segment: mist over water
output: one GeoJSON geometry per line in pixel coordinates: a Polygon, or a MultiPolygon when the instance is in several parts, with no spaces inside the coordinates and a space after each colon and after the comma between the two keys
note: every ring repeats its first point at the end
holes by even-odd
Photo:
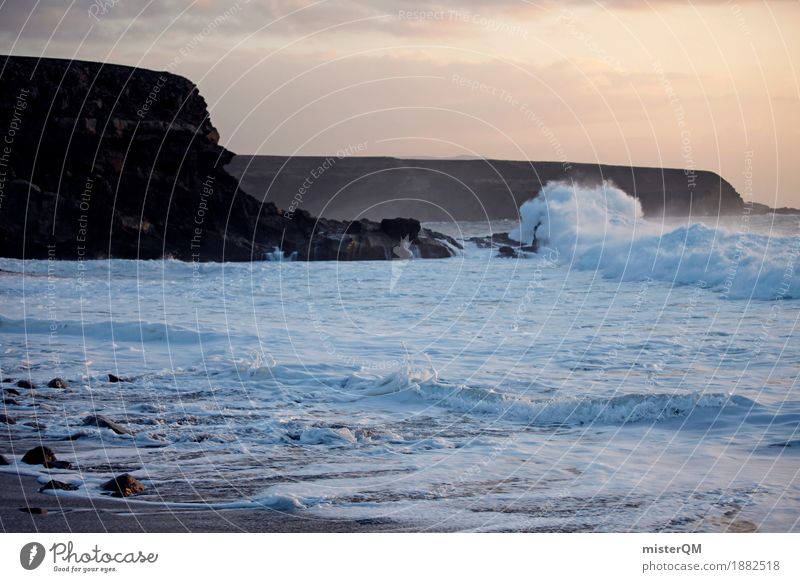
{"type": "MultiPolygon", "coordinates": [[[[577,269],[597,271],[607,278],[626,281],[656,280],[667,283],[707,287],[733,299],[796,299],[800,297],[800,270],[797,266],[800,255],[800,227],[796,227],[794,236],[752,230],[750,213],[744,212],[738,223],[715,227],[699,221],[677,226],[650,222],[644,218],[639,201],[608,182],[594,188],[556,182],[545,185],[538,197],[524,203],[520,209],[521,225],[509,234],[515,240],[529,245],[535,237],[541,247],[556,249],[562,265],[577,269]]],[[[797,223],[798,217],[780,217],[782,221],[797,223]]],[[[706,221],[715,221],[715,217],[702,217],[706,221]]]]}

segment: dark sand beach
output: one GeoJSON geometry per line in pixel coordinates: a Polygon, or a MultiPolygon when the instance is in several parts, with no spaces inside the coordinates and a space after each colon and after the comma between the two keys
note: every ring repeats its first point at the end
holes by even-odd
{"type": "Polygon", "coordinates": [[[0,528],[7,533],[41,532],[50,533],[83,533],[192,532],[289,532],[298,533],[403,531],[403,526],[389,521],[335,521],[289,514],[267,508],[239,510],[175,509],[161,504],[137,501],[133,499],[87,499],[70,496],[39,493],[40,484],[33,477],[4,473],[0,477],[0,528]],[[46,515],[29,513],[26,508],[47,509],[46,515]]]}

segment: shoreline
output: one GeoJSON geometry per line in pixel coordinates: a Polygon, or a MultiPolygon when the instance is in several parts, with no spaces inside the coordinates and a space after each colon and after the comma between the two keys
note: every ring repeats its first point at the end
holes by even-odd
{"type": "Polygon", "coordinates": [[[389,520],[332,520],[299,514],[290,514],[265,507],[257,509],[188,509],[171,507],[160,503],[136,501],[135,497],[119,499],[91,499],[72,496],[39,493],[40,485],[35,477],[20,474],[0,473],[0,529],[5,533],[215,533],[229,532],[252,533],[354,533],[410,531],[414,529],[389,520]],[[29,513],[23,508],[46,509],[46,514],[29,513]]]}

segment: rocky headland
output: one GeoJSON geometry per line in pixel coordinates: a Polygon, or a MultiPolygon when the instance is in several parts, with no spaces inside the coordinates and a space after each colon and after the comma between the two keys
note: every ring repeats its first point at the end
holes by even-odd
{"type": "Polygon", "coordinates": [[[407,236],[414,256],[425,258],[450,257],[459,245],[454,240],[422,228],[416,220],[360,221],[356,222],[314,218],[306,209],[281,210],[272,201],[258,201],[240,188],[238,180],[224,169],[235,155],[219,144],[220,135],[211,122],[205,101],[191,80],[172,74],[103,63],[27,57],[0,57],[0,214],[4,226],[0,233],[0,256],[33,259],[155,259],[167,257],[196,261],[243,261],[286,258],[302,260],[380,260],[397,258],[393,250],[407,236]]]}
{"type": "Polygon", "coordinates": [[[503,219],[518,220],[520,205],[538,195],[547,182],[560,181],[589,186],[608,181],[640,200],[645,217],[652,219],[664,217],[700,217],[742,213],[745,203],[733,186],[718,174],[708,171],[561,162],[460,159],[405,159],[386,157],[350,157],[338,158],[266,156],[234,156],[227,169],[239,179],[244,189],[260,199],[269,200],[280,206],[296,204],[311,213],[337,219],[348,218],[359,215],[374,219],[384,215],[395,216],[409,215],[423,221],[481,221],[503,219]],[[311,183],[306,182],[306,175],[323,165],[327,168],[311,183]]]}

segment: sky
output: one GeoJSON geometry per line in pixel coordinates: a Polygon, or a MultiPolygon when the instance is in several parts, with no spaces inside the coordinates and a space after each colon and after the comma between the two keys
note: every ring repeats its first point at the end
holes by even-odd
{"type": "Polygon", "coordinates": [[[94,60],[168,71],[188,77],[198,85],[226,147],[239,154],[329,155],[341,152],[358,155],[421,156],[563,161],[670,167],[719,172],[747,199],[773,206],[800,206],[800,33],[800,1],[684,1],[670,0],[567,1],[483,0],[412,2],[393,0],[354,0],[303,2],[293,0],[19,1],[0,0],[0,53],[94,60]]]}

